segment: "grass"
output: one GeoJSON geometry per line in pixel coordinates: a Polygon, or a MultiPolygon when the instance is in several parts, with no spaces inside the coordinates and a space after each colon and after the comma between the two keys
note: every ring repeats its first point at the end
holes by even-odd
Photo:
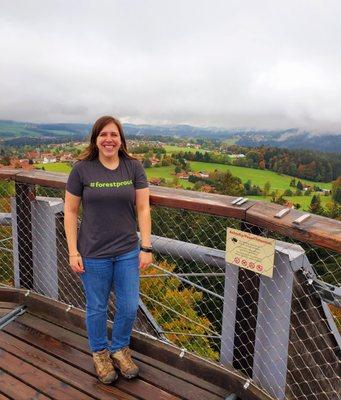
{"type": "MultiPolygon", "coordinates": [[[[271,185],[270,191],[278,189],[281,192],[288,188],[290,183],[291,177],[286,175],[280,175],[271,171],[257,170],[249,168],[226,165],[200,162],[190,162],[191,168],[194,171],[202,171],[211,172],[216,169],[220,171],[225,171],[229,170],[232,174],[241,178],[243,182],[245,182],[250,179],[254,185],[258,185],[262,188],[267,181],[269,181],[271,185]]],[[[171,184],[175,176],[174,173],[174,166],[157,167],[145,168],[148,179],[155,178],[165,178],[167,183],[171,184]]],[[[35,167],[44,167],[46,171],[55,172],[61,172],[68,173],[71,171],[71,167],[67,163],[63,163],[59,163],[39,164],[35,164],[35,167]]],[[[284,198],[293,203],[300,203],[302,210],[307,211],[310,205],[312,195],[308,196],[288,196],[284,198]]],[[[322,188],[331,189],[331,183],[318,183],[305,180],[300,180],[304,183],[311,185],[317,184],[322,188]]],[[[178,184],[185,188],[193,188],[194,184],[185,180],[179,179],[178,184]]],[[[266,197],[262,196],[247,196],[255,200],[269,201],[271,200],[270,196],[266,197]]],[[[327,203],[331,201],[331,197],[320,195],[323,208],[327,203]]]]}
{"type": "MultiPolygon", "coordinates": [[[[171,183],[175,177],[174,173],[175,167],[173,166],[165,166],[163,167],[157,167],[145,168],[146,173],[148,179],[155,178],[165,178],[167,183],[171,183]]],[[[180,185],[185,188],[191,188],[195,185],[194,184],[185,180],[179,179],[179,185],[180,185]]]]}
{"type": "MultiPolygon", "coordinates": [[[[299,204],[301,205],[301,210],[304,211],[308,211],[311,201],[313,194],[320,194],[318,193],[312,193],[311,195],[307,196],[301,195],[303,196],[284,196],[284,198],[294,204],[298,203],[299,204]]],[[[247,198],[260,201],[258,200],[269,202],[271,201],[271,196],[246,196],[247,198]]],[[[326,207],[327,203],[331,202],[331,196],[328,196],[320,195],[321,203],[322,207],[326,207]]]]}
{"type": "Polygon", "coordinates": [[[44,167],[45,171],[53,172],[57,172],[70,173],[70,172],[72,168],[69,164],[61,162],[57,162],[59,163],[35,164],[34,163],[34,167],[39,169],[40,168],[44,167]]]}
{"type": "Polygon", "coordinates": [[[238,137],[232,137],[234,138],[230,138],[223,140],[225,141],[221,142],[227,145],[232,145],[237,143],[239,139],[238,137]]]}
{"type": "Polygon", "coordinates": [[[198,149],[190,147],[180,146],[163,145],[163,148],[166,150],[167,154],[173,154],[181,152],[189,152],[194,153],[198,152],[204,154],[205,152],[209,152],[211,150],[198,149]]]}
{"type": "MultiPolygon", "coordinates": [[[[244,167],[202,162],[191,161],[190,166],[193,171],[201,171],[212,172],[216,169],[219,171],[230,171],[234,176],[238,176],[244,184],[247,180],[251,180],[253,185],[257,185],[263,188],[265,183],[269,181],[271,185],[271,191],[277,189],[282,191],[291,187],[289,185],[292,177],[285,175],[281,175],[275,172],[266,170],[261,170],[244,167]]],[[[299,179],[303,183],[313,186],[313,185],[317,185],[322,188],[331,189],[331,183],[326,183],[314,182],[302,179],[296,178],[296,183],[299,179]]]]}

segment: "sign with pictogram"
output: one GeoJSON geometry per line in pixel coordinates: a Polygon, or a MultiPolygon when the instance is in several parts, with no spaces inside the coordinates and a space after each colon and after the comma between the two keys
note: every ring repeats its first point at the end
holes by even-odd
{"type": "Polygon", "coordinates": [[[233,264],[239,267],[251,270],[255,272],[269,277],[273,276],[274,259],[275,251],[275,240],[268,238],[256,235],[243,231],[235,230],[237,229],[227,228],[226,253],[226,262],[233,264]]]}

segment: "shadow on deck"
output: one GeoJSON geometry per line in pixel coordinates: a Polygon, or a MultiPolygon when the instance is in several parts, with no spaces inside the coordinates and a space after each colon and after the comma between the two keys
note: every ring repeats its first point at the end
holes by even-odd
{"type": "Polygon", "coordinates": [[[237,399],[235,393],[243,399],[270,399],[255,387],[249,386],[247,392],[243,387],[245,383],[245,377],[206,363],[195,357],[187,354],[180,358],[179,351],[156,341],[134,333],[132,340],[133,358],[140,368],[140,377],[130,382],[120,378],[114,385],[108,386],[101,384],[96,378],[84,328],[84,313],[79,310],[66,308],[65,304],[22,290],[0,288],[0,318],[3,322],[5,316],[22,305],[26,307],[23,314],[15,316],[0,327],[0,399],[26,400],[31,399],[127,399],[165,400],[169,399],[208,400],[237,399]]]}

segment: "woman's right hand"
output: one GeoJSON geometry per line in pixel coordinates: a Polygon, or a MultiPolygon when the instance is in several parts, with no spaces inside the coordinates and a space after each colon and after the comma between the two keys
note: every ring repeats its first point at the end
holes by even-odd
{"type": "Polygon", "coordinates": [[[73,272],[78,273],[82,273],[84,272],[84,268],[82,258],[80,255],[70,255],[69,258],[69,263],[73,272]]]}

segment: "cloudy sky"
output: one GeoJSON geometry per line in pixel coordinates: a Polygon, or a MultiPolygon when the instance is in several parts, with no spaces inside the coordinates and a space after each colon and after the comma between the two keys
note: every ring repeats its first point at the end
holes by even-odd
{"type": "Polygon", "coordinates": [[[341,2],[336,0],[109,0],[0,0],[0,119],[10,119],[38,122],[89,122],[101,115],[107,113],[119,116],[124,122],[169,124],[186,123],[194,125],[233,128],[297,128],[326,131],[341,131],[341,2]]]}

